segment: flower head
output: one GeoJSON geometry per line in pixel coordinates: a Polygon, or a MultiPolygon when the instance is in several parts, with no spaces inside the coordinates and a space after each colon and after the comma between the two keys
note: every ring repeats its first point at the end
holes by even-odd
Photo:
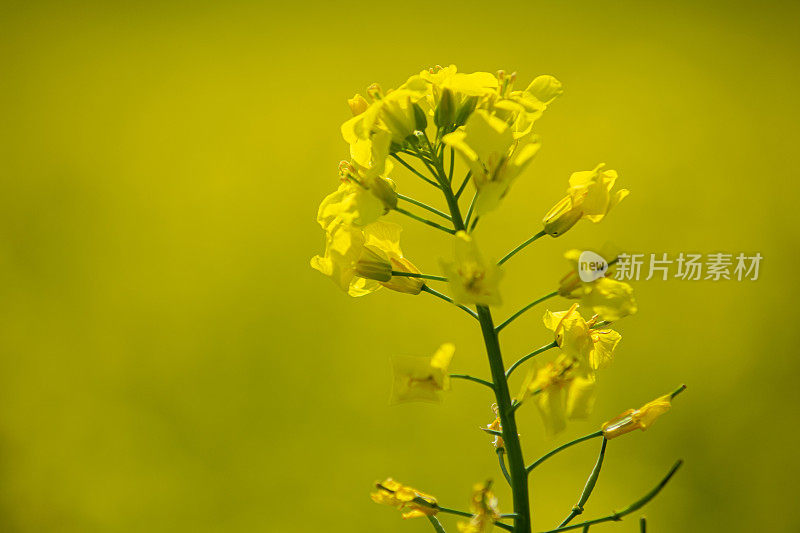
{"type": "Polygon", "coordinates": [[[491,489],[491,481],[481,484],[476,484],[473,489],[473,493],[470,504],[470,509],[473,515],[470,521],[464,521],[457,524],[460,533],[487,533],[493,530],[495,521],[499,519],[500,515],[498,508],[498,501],[491,489]]]}
{"type": "Polygon", "coordinates": [[[579,220],[584,218],[596,223],[602,220],[611,209],[629,194],[628,189],[622,189],[613,194],[611,192],[617,178],[617,173],[613,170],[603,171],[605,164],[601,164],[591,171],[576,172],[571,175],[567,195],[554,206],[545,216],[543,222],[545,232],[554,237],[561,235],[568,230],[579,220]]]}
{"type": "Polygon", "coordinates": [[[416,267],[404,257],[399,242],[401,227],[396,224],[378,221],[361,228],[338,221],[329,225],[326,237],[326,249],[324,255],[317,255],[311,259],[311,266],[330,278],[343,290],[351,296],[357,297],[371,293],[383,286],[397,291],[418,294],[419,290],[414,291],[413,282],[398,279],[391,274],[395,268],[410,272],[415,271],[416,267]]]}
{"type": "MultiPolygon", "coordinates": [[[[582,281],[579,274],[579,259],[582,253],[580,250],[574,249],[566,252],[564,256],[570,263],[572,268],[570,272],[561,279],[559,286],[559,294],[564,297],[572,299],[579,299],[581,306],[590,309],[604,320],[614,321],[637,312],[638,307],[633,296],[633,289],[626,283],[615,280],[609,276],[614,266],[610,266],[604,276],[588,282],[582,281]]],[[[599,254],[610,264],[616,256],[616,253],[606,250],[599,254]]]]}
{"type": "Polygon", "coordinates": [[[654,424],[657,419],[671,408],[671,400],[686,388],[683,386],[671,394],[662,396],[646,404],[638,409],[634,409],[626,411],[602,425],[604,437],[608,439],[614,438],[638,429],[645,430],[654,424]]]}
{"type": "Polygon", "coordinates": [[[441,398],[441,392],[448,390],[450,385],[448,369],[456,347],[451,343],[446,343],[441,345],[432,357],[404,356],[393,356],[394,378],[394,384],[392,394],[392,402],[398,403],[418,400],[440,402],[441,398]]]}
{"type": "Polygon", "coordinates": [[[455,235],[455,261],[441,260],[441,265],[447,277],[454,301],[461,304],[496,305],[501,304],[501,298],[499,292],[499,282],[502,276],[500,269],[492,262],[487,263],[483,258],[472,237],[462,230],[455,235]]]}
{"type": "Polygon", "coordinates": [[[387,209],[385,203],[369,189],[350,180],[343,180],[337,190],[324,198],[319,207],[317,217],[317,221],[324,230],[328,231],[341,223],[357,226],[365,226],[375,221],[385,213],[387,209]]]}
{"type": "Polygon", "coordinates": [[[475,206],[475,214],[480,216],[496,208],[514,180],[531,161],[540,148],[539,142],[535,139],[525,143],[515,141],[511,128],[507,123],[484,110],[476,110],[469,118],[463,128],[444,136],[442,141],[456,150],[469,167],[471,172],[471,177],[478,191],[478,196],[475,206]]]}
{"type": "Polygon", "coordinates": [[[553,362],[531,372],[525,380],[520,396],[520,401],[524,401],[526,397],[531,396],[542,418],[546,433],[551,436],[565,429],[567,419],[586,418],[593,408],[595,395],[595,381],[594,374],[585,370],[578,361],[563,353],[553,362]]]}
{"type": "Polygon", "coordinates": [[[404,519],[435,515],[438,511],[437,501],[434,497],[402,484],[390,478],[375,484],[377,490],[370,495],[374,502],[391,506],[396,508],[401,511],[404,519]]]}
{"type": "Polygon", "coordinates": [[[401,143],[417,129],[418,113],[415,109],[416,104],[425,94],[428,84],[419,76],[412,76],[398,89],[385,93],[376,85],[371,86],[368,95],[374,99],[364,110],[363,101],[350,106],[360,112],[342,125],[341,131],[345,141],[352,145],[359,140],[368,140],[377,132],[382,130],[390,133],[392,141],[396,143],[401,143]]]}
{"type": "Polygon", "coordinates": [[[498,98],[490,104],[490,108],[496,116],[510,124],[515,139],[521,139],[530,135],[534,124],[542,115],[552,101],[563,93],[562,83],[554,77],[549,75],[543,75],[534,79],[524,91],[513,91],[513,79],[511,82],[501,83],[501,89],[498,93],[498,98]]]}
{"type": "Polygon", "coordinates": [[[606,328],[593,328],[597,316],[587,323],[578,311],[578,304],[574,304],[568,311],[554,312],[546,311],[543,320],[546,327],[554,332],[556,342],[566,355],[586,364],[593,371],[607,366],[611,361],[613,353],[621,339],[621,335],[616,331],[606,328]]]}
{"type": "Polygon", "coordinates": [[[492,74],[487,72],[459,73],[455,65],[444,67],[437,66],[421,72],[420,76],[431,85],[426,100],[427,106],[434,118],[434,122],[446,132],[450,131],[463,124],[481,100],[489,97],[496,92],[498,85],[498,79],[492,74]]]}

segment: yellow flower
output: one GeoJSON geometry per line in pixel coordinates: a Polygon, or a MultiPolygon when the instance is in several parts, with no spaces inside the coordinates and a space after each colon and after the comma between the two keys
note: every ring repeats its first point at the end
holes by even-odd
{"type": "Polygon", "coordinates": [[[499,282],[503,274],[494,262],[485,262],[473,239],[465,231],[459,231],[455,236],[455,261],[441,260],[441,266],[448,280],[454,301],[461,304],[500,305],[499,282]]]}
{"type": "MultiPolygon", "coordinates": [[[[400,144],[418,128],[418,120],[415,105],[417,101],[424,97],[427,87],[426,82],[419,76],[413,76],[399,88],[385,94],[375,85],[369,93],[373,100],[367,108],[344,123],[340,129],[346,142],[352,145],[360,139],[367,140],[371,138],[374,133],[380,130],[388,131],[393,141],[400,144]]],[[[360,111],[363,107],[363,103],[359,103],[356,109],[360,111]]]]}
{"type": "Polygon", "coordinates": [[[594,374],[583,369],[578,361],[562,353],[555,361],[541,368],[532,370],[524,382],[519,401],[524,401],[527,396],[531,396],[542,418],[546,433],[550,436],[565,430],[567,419],[586,418],[593,408],[595,396],[595,381],[594,374]]]}
{"type": "MultiPolygon", "coordinates": [[[[559,294],[565,298],[578,299],[581,306],[590,309],[604,320],[614,321],[637,312],[638,308],[633,295],[633,289],[629,284],[618,281],[611,276],[614,271],[614,266],[610,265],[602,277],[586,282],[582,281],[579,272],[580,267],[579,262],[582,251],[573,249],[566,252],[564,256],[570,263],[572,268],[559,282],[559,294]]],[[[610,263],[616,258],[617,253],[608,246],[604,246],[598,255],[610,263]]]]}
{"type": "Polygon", "coordinates": [[[337,190],[324,198],[318,209],[317,220],[321,227],[327,232],[336,227],[341,223],[356,226],[365,226],[375,221],[386,212],[386,206],[379,198],[368,189],[350,180],[344,180],[339,186],[337,190]]]}
{"type": "MultiPolygon", "coordinates": [[[[486,426],[486,429],[503,433],[502,432],[502,425],[500,420],[498,407],[497,404],[493,404],[491,409],[495,412],[495,417],[494,421],[486,426]]],[[[498,435],[494,435],[494,439],[492,444],[494,445],[496,449],[504,448],[505,446],[504,441],[502,436],[498,435]]]]}
{"type": "Polygon", "coordinates": [[[343,290],[353,297],[366,295],[384,286],[397,291],[418,294],[419,290],[415,292],[407,287],[418,282],[405,280],[399,281],[390,272],[395,269],[409,271],[416,271],[416,267],[404,258],[399,242],[401,227],[396,224],[378,221],[361,228],[338,221],[327,228],[325,255],[311,258],[311,267],[328,276],[343,290]]]}
{"type": "Polygon", "coordinates": [[[450,384],[448,369],[456,347],[451,343],[446,343],[441,345],[432,357],[398,356],[393,356],[394,378],[394,384],[392,394],[392,403],[398,403],[418,400],[440,402],[441,398],[441,392],[449,390],[450,384]]]}
{"type": "Polygon", "coordinates": [[[421,72],[419,76],[431,85],[425,100],[425,104],[437,125],[448,131],[464,123],[481,99],[492,95],[498,87],[498,81],[495,76],[487,72],[459,73],[454,64],[444,68],[438,66],[421,72]]]}
{"type": "Polygon", "coordinates": [[[600,164],[594,170],[577,172],[573,173],[570,178],[566,197],[561,200],[547,213],[543,219],[544,231],[555,238],[568,230],[579,220],[584,218],[596,223],[602,220],[609,211],[630,193],[627,189],[621,189],[612,195],[611,191],[617,178],[617,173],[613,170],[603,171],[604,164],[600,164]]]}
{"type": "Polygon", "coordinates": [[[614,321],[637,312],[638,308],[634,298],[632,286],[608,277],[603,277],[593,282],[580,300],[581,305],[591,309],[604,320],[614,321]]]}
{"type": "Polygon", "coordinates": [[[392,164],[388,160],[391,142],[391,133],[379,129],[366,139],[357,138],[350,146],[350,151],[353,168],[351,173],[361,183],[368,187],[373,179],[378,176],[387,176],[392,168],[392,164]]]}
{"type": "Polygon", "coordinates": [[[385,480],[376,484],[376,491],[370,494],[372,500],[377,503],[391,506],[396,508],[402,512],[402,518],[406,519],[427,516],[432,516],[438,513],[438,506],[437,501],[434,497],[407,486],[401,484],[391,478],[385,480]]]}
{"type": "Polygon", "coordinates": [[[473,515],[470,521],[462,521],[457,523],[458,529],[460,533],[487,533],[493,530],[495,521],[499,519],[500,515],[498,508],[498,500],[491,490],[491,482],[487,482],[483,484],[476,484],[473,489],[473,494],[470,504],[470,509],[473,515]]]}
{"type": "Polygon", "coordinates": [[[513,80],[505,84],[505,88],[499,99],[489,105],[494,114],[511,125],[514,138],[521,139],[531,134],[533,125],[542,115],[552,101],[564,92],[561,82],[552,76],[543,75],[534,79],[524,91],[512,91],[513,80]]]}
{"type": "Polygon", "coordinates": [[[607,366],[611,361],[613,353],[621,339],[621,335],[616,331],[605,328],[591,328],[598,317],[595,316],[588,324],[578,311],[578,304],[573,304],[569,311],[555,312],[546,311],[543,320],[546,327],[554,332],[556,342],[565,354],[578,361],[587,363],[591,370],[596,370],[607,366]]]}
{"type": "Polygon", "coordinates": [[[657,419],[671,408],[671,399],[677,393],[673,393],[658,398],[646,404],[638,409],[626,411],[617,417],[603,424],[602,428],[605,438],[609,439],[617,437],[637,429],[645,430],[651,426],[657,419]]]}
{"type": "Polygon", "coordinates": [[[475,206],[475,214],[480,216],[496,208],[514,180],[530,162],[540,147],[538,140],[522,143],[515,141],[511,129],[507,123],[483,110],[476,110],[469,118],[463,128],[444,136],[442,141],[456,150],[472,171],[471,177],[478,191],[478,196],[475,206]]]}

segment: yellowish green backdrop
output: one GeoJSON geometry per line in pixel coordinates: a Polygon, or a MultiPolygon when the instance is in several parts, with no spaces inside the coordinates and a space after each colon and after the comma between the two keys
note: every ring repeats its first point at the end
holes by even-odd
{"type": "MultiPolygon", "coordinates": [[[[642,495],[679,456],[687,462],[668,489],[644,511],[652,531],[797,531],[800,521],[794,490],[798,468],[798,330],[793,313],[798,295],[798,65],[797,7],[787,2],[508,2],[303,2],[146,3],[6,2],[0,24],[0,530],[7,532],[429,532],[426,521],[403,522],[393,510],[369,502],[371,483],[389,475],[434,494],[445,504],[466,508],[472,484],[499,475],[494,454],[478,426],[491,421],[488,392],[470,383],[456,382],[442,405],[389,405],[391,354],[429,354],[444,340],[457,343],[454,370],[489,375],[477,328],[464,314],[425,294],[415,297],[384,291],[353,301],[308,266],[308,259],[324,246],[315,218],[317,204],[337,183],[336,165],[348,152],[337,128],[350,115],[345,99],[375,80],[388,88],[428,65],[456,63],[461,70],[518,71],[522,84],[544,72],[561,78],[566,91],[537,125],[544,147],[500,210],[482,221],[476,234],[488,254],[497,257],[540,228],[541,216],[563,193],[569,173],[606,162],[633,193],[602,225],[580,224],[563,238],[542,240],[508,264],[501,317],[551,289],[566,269],[562,251],[611,242],[641,253],[760,252],[764,258],[759,281],[641,281],[634,284],[641,312],[619,324],[623,339],[614,366],[604,374],[595,414],[555,440],[546,440],[534,409],[520,411],[524,448],[530,458],[686,381],[690,388],[654,429],[610,442],[606,464],[585,516],[602,516],[642,495]]],[[[593,442],[549,461],[532,479],[535,530],[553,527],[574,503],[597,453],[593,442]]],[[[425,271],[438,274],[438,257],[451,246],[446,236],[391,216],[405,225],[405,252],[425,271]]],[[[504,349],[509,360],[549,341],[537,309],[504,332],[504,349]]],[[[403,192],[430,199],[422,185],[399,173],[403,192]]],[[[635,532],[635,520],[596,528],[635,532]]],[[[501,508],[510,511],[509,493],[498,483],[501,508]]]]}

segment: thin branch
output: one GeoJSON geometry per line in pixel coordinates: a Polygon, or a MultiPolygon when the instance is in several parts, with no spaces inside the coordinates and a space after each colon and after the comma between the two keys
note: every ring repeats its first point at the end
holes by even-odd
{"type": "MultiPolygon", "coordinates": [[[[418,157],[423,163],[431,174],[439,181],[437,187],[444,190],[444,184],[440,181],[443,179],[447,179],[443,176],[444,175],[440,176],[436,169],[433,168],[426,158],[423,157],[422,151],[418,145],[414,147],[415,151],[418,157]]],[[[425,135],[424,138],[427,142],[428,147],[431,147],[430,142],[425,135]]],[[[434,158],[430,158],[431,162],[436,166],[437,162],[434,158]]],[[[432,148],[430,148],[432,154],[433,151],[432,148]]]]}
{"type": "Polygon", "coordinates": [[[497,448],[497,452],[500,468],[505,478],[509,485],[509,486],[513,486],[511,478],[506,466],[504,456],[505,452],[504,448],[497,448]]]}
{"type": "Polygon", "coordinates": [[[620,521],[623,517],[636,511],[651,501],[664,487],[681,466],[684,461],[678,460],[673,466],[665,477],[649,492],[643,497],[630,505],[621,511],[611,513],[610,515],[600,518],[547,531],[541,533],[558,533],[564,531],[581,528],[585,528],[595,524],[611,521],[620,521]]]}
{"type": "MultiPolygon", "coordinates": [[[[453,514],[459,516],[468,517],[472,518],[473,514],[466,512],[448,508],[437,505],[435,508],[444,513],[453,514]]],[[[495,526],[509,531],[514,531],[514,529],[511,525],[504,524],[498,521],[495,521],[495,526]]]]}
{"type": "Polygon", "coordinates": [[[558,527],[561,528],[567,525],[575,517],[583,513],[584,507],[594,489],[602,467],[607,443],[607,439],[603,438],[600,452],[597,460],[581,494],[577,503],[573,508],[568,516],[560,523],[558,527]]]}
{"type": "Polygon", "coordinates": [[[442,276],[431,275],[416,273],[401,271],[394,271],[394,270],[390,272],[392,276],[408,277],[413,278],[419,278],[438,281],[447,281],[447,278],[442,276]]]}
{"type": "Polygon", "coordinates": [[[574,445],[594,438],[603,436],[603,431],[601,430],[584,436],[562,445],[547,453],[535,461],[525,469],[530,473],[534,469],[547,460],[558,453],[574,445]]]}
{"type": "Polygon", "coordinates": [[[452,220],[451,216],[435,208],[413,198],[397,193],[398,199],[402,200],[422,208],[443,218],[449,221],[453,221],[452,220]]]}
{"type": "Polygon", "coordinates": [[[429,516],[431,515],[427,516],[427,517],[436,532],[437,533],[446,533],[446,532],[442,525],[439,521],[435,516],[429,516]]]}
{"type": "Polygon", "coordinates": [[[517,253],[532,243],[547,234],[542,230],[531,237],[527,240],[522,243],[515,248],[498,261],[498,266],[501,265],[507,261],[517,253]]]}
{"type": "Polygon", "coordinates": [[[456,233],[454,230],[446,227],[417,215],[399,207],[395,207],[394,210],[411,218],[427,225],[446,232],[452,235],[456,233]]]}
{"type": "Polygon", "coordinates": [[[539,298],[528,304],[496,327],[495,330],[498,333],[509,324],[518,317],[534,306],[550,298],[557,296],[559,291],[554,291],[544,296],[539,298]]]}
{"type": "Polygon", "coordinates": [[[455,379],[461,379],[475,382],[483,385],[488,387],[492,390],[494,390],[494,385],[492,382],[475,377],[470,375],[464,374],[450,374],[449,377],[455,379]]]}
{"type": "Polygon", "coordinates": [[[556,340],[544,346],[543,346],[521,358],[509,367],[506,373],[506,378],[510,377],[513,371],[522,364],[529,359],[536,356],[545,351],[557,346],[556,340]]]}
{"type": "Polygon", "coordinates": [[[402,159],[396,154],[391,154],[393,158],[399,162],[405,167],[417,176],[438,189],[440,188],[438,184],[415,169],[409,164],[402,159]]]}
{"type": "Polygon", "coordinates": [[[478,194],[478,192],[476,191],[469,205],[464,224],[466,228],[470,226],[469,225],[474,209],[476,201],[478,194]]]}
{"type": "Polygon", "coordinates": [[[472,233],[476,227],[480,219],[480,216],[475,216],[474,220],[473,220],[469,229],[469,232],[472,233]]]}
{"type": "Polygon", "coordinates": [[[426,285],[423,285],[421,290],[439,298],[447,302],[455,305],[466,312],[471,316],[477,320],[478,316],[476,312],[460,304],[456,304],[452,299],[441,293],[432,289],[426,285]]]}
{"type": "Polygon", "coordinates": [[[454,163],[455,159],[454,150],[452,146],[450,148],[450,162],[448,176],[448,181],[452,184],[454,168],[454,163]]]}
{"type": "Polygon", "coordinates": [[[466,175],[455,196],[458,200],[465,189],[470,180],[471,175],[471,171],[469,171],[466,175]]]}

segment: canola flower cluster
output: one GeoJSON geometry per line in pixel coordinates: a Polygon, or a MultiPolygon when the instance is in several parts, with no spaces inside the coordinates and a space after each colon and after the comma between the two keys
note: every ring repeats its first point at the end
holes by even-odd
{"type": "Polygon", "coordinates": [[[436,515],[444,512],[468,518],[456,524],[460,533],[486,533],[495,527],[522,533],[532,531],[527,478],[533,469],[552,455],[587,439],[602,438],[601,454],[578,504],[554,532],[620,519],[648,502],[675,472],[679,462],[655,489],[623,511],[580,524],[568,524],[580,512],[594,487],[608,440],[638,429],[646,430],[667,410],[682,387],[635,410],[626,411],[603,425],[598,431],[560,446],[530,465],[525,464],[515,420],[518,409],[527,402],[535,406],[549,435],[561,433],[570,419],[585,418],[593,409],[598,374],[611,364],[622,336],[609,325],[638,311],[631,286],[612,277],[617,251],[605,246],[598,252],[611,266],[606,276],[587,282],[578,275],[578,249],[565,252],[570,269],[552,292],[540,297],[495,327],[490,307],[500,305],[503,264],[539,238],[561,236],[583,219],[598,223],[629,194],[626,189],[615,189],[618,174],[601,164],[591,170],[575,172],[569,177],[566,192],[543,217],[541,229],[497,262],[486,260],[472,235],[480,219],[495,211],[542,146],[534,131],[535,123],[564,90],[554,76],[538,76],[523,89],[516,88],[516,74],[460,73],[454,65],[423,70],[392,91],[374,84],[348,101],[353,116],[342,125],[340,133],[349,146],[350,158],[339,164],[340,184],[320,203],[317,220],[325,234],[325,252],[310,259],[312,267],[328,277],[349,296],[361,297],[383,288],[410,295],[426,293],[451,303],[479,321],[492,375],[492,381],[449,371],[457,347],[446,342],[430,357],[394,356],[393,401],[440,401],[453,379],[463,379],[487,386],[495,393],[494,420],[482,429],[493,436],[502,474],[512,488],[514,513],[501,514],[489,481],[475,486],[469,512],[442,507],[434,497],[389,478],[377,484],[372,500],[398,508],[404,518],[426,517],[438,532],[446,531],[436,515]],[[498,334],[515,319],[537,305],[557,297],[574,301],[566,310],[545,311],[542,323],[552,334],[553,341],[504,368],[498,334]],[[401,226],[384,219],[392,212],[447,234],[453,243],[454,256],[440,259],[441,275],[423,273],[403,252],[400,245],[401,226]],[[440,192],[446,204],[446,212],[403,194],[398,173],[425,181],[440,192]],[[552,348],[557,355],[545,365],[534,360],[518,394],[512,397],[508,382],[513,370],[552,348]],[[455,179],[456,155],[468,171],[462,180],[455,179]],[[462,215],[463,192],[473,190],[466,214],[462,215]],[[431,282],[447,283],[449,297],[430,286],[431,282]]]}

